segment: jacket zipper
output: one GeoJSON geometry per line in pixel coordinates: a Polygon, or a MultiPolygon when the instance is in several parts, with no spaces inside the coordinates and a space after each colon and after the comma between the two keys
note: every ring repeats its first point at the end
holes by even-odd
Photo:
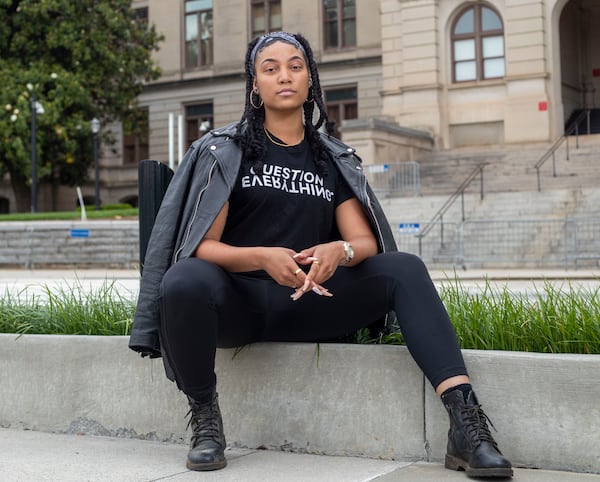
{"type": "Polygon", "coordinates": [[[186,233],[180,247],[176,250],[173,263],[177,262],[179,256],[186,244],[189,239],[193,222],[197,214],[201,198],[203,194],[208,187],[211,181],[214,169],[217,163],[215,158],[212,165],[211,165],[206,183],[199,193],[196,200],[192,216],[191,216],[186,229],[186,233]]]}

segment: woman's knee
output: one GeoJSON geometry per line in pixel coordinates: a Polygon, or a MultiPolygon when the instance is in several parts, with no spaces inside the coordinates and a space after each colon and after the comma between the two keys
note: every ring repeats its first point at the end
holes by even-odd
{"type": "Polygon", "coordinates": [[[397,251],[384,253],[377,256],[381,261],[379,263],[392,273],[403,273],[412,274],[417,276],[424,275],[428,275],[428,270],[425,264],[421,258],[414,254],[397,251]]]}
{"type": "Polygon", "coordinates": [[[187,258],[176,263],[171,266],[164,275],[160,285],[160,294],[163,299],[170,300],[183,300],[191,298],[198,301],[205,295],[212,291],[212,289],[222,281],[224,274],[223,270],[214,264],[197,258],[187,258]]]}

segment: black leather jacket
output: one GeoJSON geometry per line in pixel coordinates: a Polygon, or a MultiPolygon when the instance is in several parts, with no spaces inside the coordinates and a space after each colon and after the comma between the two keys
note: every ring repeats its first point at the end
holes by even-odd
{"type": "MultiPolygon", "coordinates": [[[[242,153],[238,143],[231,139],[237,128],[236,123],[213,131],[194,142],[180,163],[163,199],[148,243],[135,316],[128,347],[144,356],[157,357],[162,355],[159,335],[159,287],[164,274],[170,266],[179,260],[193,256],[196,249],[229,197],[237,177],[241,162],[242,153]]],[[[379,252],[396,251],[396,246],[391,230],[380,205],[367,182],[360,160],[353,149],[336,139],[323,134],[322,138],[346,181],[364,207],[377,240],[379,252]]]]}

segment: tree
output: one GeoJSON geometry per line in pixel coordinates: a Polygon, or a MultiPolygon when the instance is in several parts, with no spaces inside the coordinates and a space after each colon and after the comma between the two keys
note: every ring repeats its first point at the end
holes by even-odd
{"type": "Polygon", "coordinates": [[[76,185],[85,181],[91,162],[91,118],[96,117],[104,124],[136,118],[136,100],[146,82],[158,78],[160,72],[150,56],[162,39],[153,26],[137,21],[129,0],[0,0],[0,176],[9,173],[19,212],[28,210],[30,203],[31,167],[31,107],[34,96],[43,106],[45,113],[37,117],[36,141],[38,165],[37,170],[39,182],[68,185],[76,185]]]}

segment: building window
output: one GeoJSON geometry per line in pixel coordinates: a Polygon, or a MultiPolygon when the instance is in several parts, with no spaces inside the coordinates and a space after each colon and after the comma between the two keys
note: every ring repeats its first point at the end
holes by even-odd
{"type": "Polygon", "coordinates": [[[356,46],[356,0],[323,0],[324,10],[324,36],[326,49],[336,49],[356,46]]]}
{"type": "Polygon", "coordinates": [[[123,122],[123,164],[127,165],[138,164],[141,160],[149,159],[149,133],[148,108],[139,108],[131,118],[123,122]]]}
{"type": "Polygon", "coordinates": [[[505,70],[503,26],[500,16],[493,10],[486,6],[478,4],[467,7],[459,14],[452,28],[452,42],[453,78],[454,82],[472,81],[505,77],[505,70]]]}
{"type": "Polygon", "coordinates": [[[187,145],[189,146],[196,140],[201,137],[213,128],[213,107],[212,103],[204,103],[202,104],[190,105],[186,106],[185,112],[186,114],[186,137],[187,145]]]}
{"type": "Polygon", "coordinates": [[[212,0],[186,0],[185,5],[185,59],[187,68],[196,68],[213,64],[213,16],[212,8],[213,4],[212,0]]]}
{"type": "Polygon", "coordinates": [[[269,32],[282,30],[281,0],[251,0],[251,5],[252,39],[269,32]]]}
{"type": "Polygon", "coordinates": [[[149,16],[148,7],[141,7],[133,9],[133,20],[143,25],[148,25],[149,16]]]}
{"type": "Polygon", "coordinates": [[[358,117],[357,87],[346,87],[348,88],[330,89],[325,90],[325,97],[328,117],[330,122],[333,122],[334,136],[341,139],[340,128],[343,120],[357,119],[358,117]]]}

